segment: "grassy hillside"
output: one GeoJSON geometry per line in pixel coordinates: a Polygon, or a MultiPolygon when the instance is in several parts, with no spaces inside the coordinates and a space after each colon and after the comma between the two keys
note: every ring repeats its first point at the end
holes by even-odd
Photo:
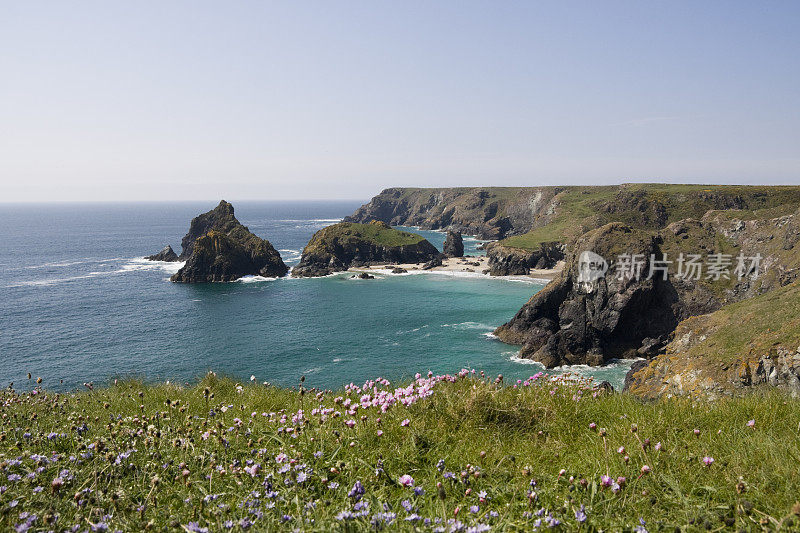
{"type": "Polygon", "coordinates": [[[682,400],[643,403],[628,395],[600,393],[588,383],[536,376],[511,388],[463,371],[457,375],[422,377],[397,389],[383,380],[337,392],[293,391],[254,384],[242,385],[210,375],[196,386],[148,385],[127,381],[105,389],[69,394],[4,392],[0,440],[0,529],[166,531],[272,530],[279,528],[319,531],[420,529],[526,531],[560,524],[563,530],[708,530],[798,527],[800,402],[776,393],[698,405],[682,400]]]}
{"type": "Polygon", "coordinates": [[[800,187],[786,186],[679,185],[663,184],[628,184],[620,186],[582,187],[565,187],[555,197],[555,214],[525,234],[509,237],[501,241],[502,245],[528,250],[538,249],[541,243],[554,241],[567,242],[584,232],[611,222],[624,222],[640,229],[659,229],[673,222],[687,218],[701,218],[707,211],[716,209],[735,210],[737,217],[746,220],[769,216],[779,216],[795,211],[800,203],[800,187]]]}
{"type": "Polygon", "coordinates": [[[342,222],[327,227],[317,232],[309,243],[304,252],[314,252],[315,247],[334,242],[342,243],[355,242],[367,242],[386,247],[396,247],[417,244],[425,239],[418,234],[400,231],[378,222],[363,224],[358,223],[342,222]]]}

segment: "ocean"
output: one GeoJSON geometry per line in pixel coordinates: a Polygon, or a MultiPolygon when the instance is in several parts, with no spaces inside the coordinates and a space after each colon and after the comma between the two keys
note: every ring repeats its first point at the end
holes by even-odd
{"type": "MultiPolygon", "coordinates": [[[[293,387],[305,375],[307,387],[335,388],[377,377],[398,380],[431,370],[437,373],[473,368],[493,376],[502,373],[508,383],[543,370],[540,365],[515,358],[517,349],[491,337],[492,330],[509,319],[544,284],[530,280],[492,278],[478,274],[428,273],[377,276],[375,280],[352,279],[344,273],[322,278],[269,280],[254,278],[221,284],[175,284],[168,281],[178,264],[148,262],[142,258],[169,244],[180,254],[180,241],[193,217],[214,207],[216,202],[201,203],[0,205],[0,385],[24,389],[33,387],[26,374],[42,377],[45,388],[68,391],[90,381],[99,386],[117,378],[192,382],[210,370],[237,378],[293,387]]],[[[314,232],[353,212],[362,202],[234,202],[237,218],[259,236],[270,240],[290,267],[298,262],[302,249],[314,232]]],[[[621,385],[630,362],[621,362],[601,368],[575,367],[565,369],[621,385]]],[[[420,233],[441,249],[444,233],[404,228],[420,233]]],[[[478,254],[476,239],[466,238],[466,254],[478,254]]]]}

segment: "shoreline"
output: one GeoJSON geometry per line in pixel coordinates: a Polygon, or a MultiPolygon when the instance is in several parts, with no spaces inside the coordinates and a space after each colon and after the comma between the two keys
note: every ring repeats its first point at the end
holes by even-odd
{"type": "Polygon", "coordinates": [[[471,257],[449,258],[442,260],[443,265],[423,270],[424,263],[389,264],[380,264],[357,267],[351,267],[345,272],[362,273],[371,273],[392,274],[392,270],[396,268],[406,269],[407,273],[399,273],[395,275],[402,275],[416,273],[450,273],[471,274],[499,279],[514,279],[549,282],[557,276],[563,270],[564,264],[562,260],[554,269],[531,269],[527,275],[498,276],[492,276],[487,273],[488,267],[488,256],[473,256],[471,257]]]}

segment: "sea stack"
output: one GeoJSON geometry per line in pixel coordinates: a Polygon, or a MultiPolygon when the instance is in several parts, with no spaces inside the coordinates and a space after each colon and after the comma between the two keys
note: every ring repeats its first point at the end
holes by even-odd
{"type": "Polygon", "coordinates": [[[174,262],[179,261],[179,258],[170,245],[166,245],[161,251],[156,254],[144,257],[145,259],[153,261],[174,262]]]}
{"type": "Polygon", "coordinates": [[[287,274],[288,269],[275,249],[268,240],[262,239],[251,232],[235,218],[233,205],[223,200],[215,209],[200,215],[192,220],[189,231],[182,240],[183,249],[180,258],[187,263],[170,279],[175,282],[195,283],[200,282],[219,282],[232,281],[248,275],[258,275],[266,277],[281,277],[287,274]]]}
{"type": "Polygon", "coordinates": [[[417,234],[399,231],[380,221],[372,221],[366,224],[343,222],[326,227],[315,234],[304,249],[300,262],[292,271],[292,277],[316,277],[346,270],[351,267],[380,263],[418,263],[427,261],[439,255],[438,250],[429,242],[417,234]]]}
{"type": "Polygon", "coordinates": [[[443,247],[443,253],[449,257],[463,257],[464,253],[464,246],[461,232],[448,231],[446,237],[443,247]]]}

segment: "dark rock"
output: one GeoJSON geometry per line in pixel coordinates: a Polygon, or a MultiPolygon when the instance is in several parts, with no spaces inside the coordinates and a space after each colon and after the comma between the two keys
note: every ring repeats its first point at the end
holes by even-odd
{"type": "Polygon", "coordinates": [[[438,250],[426,240],[417,234],[399,231],[382,222],[374,221],[368,224],[360,224],[344,222],[329,226],[317,232],[305,247],[299,264],[292,271],[292,277],[310,277],[327,275],[339,271],[344,271],[351,267],[379,263],[416,263],[430,260],[439,254],[438,250]]]}
{"type": "Polygon", "coordinates": [[[216,208],[193,219],[189,231],[182,241],[183,247],[182,257],[186,257],[186,264],[170,279],[175,282],[216,282],[233,281],[247,275],[258,275],[266,277],[280,277],[286,275],[288,269],[277,251],[268,241],[253,234],[235,218],[232,204],[222,201],[216,208]]]}
{"type": "Polygon", "coordinates": [[[498,243],[492,243],[486,246],[490,275],[497,276],[520,275],[527,275],[532,268],[541,269],[552,269],[565,257],[563,244],[555,242],[547,242],[540,245],[539,249],[531,251],[508,247],[502,245],[498,243]]]}
{"type": "Polygon", "coordinates": [[[147,260],[156,261],[171,262],[175,262],[179,261],[179,257],[177,255],[173,250],[170,245],[166,245],[161,251],[156,254],[152,255],[146,257],[147,260]]]}
{"type": "Polygon", "coordinates": [[[602,381],[598,386],[598,391],[602,393],[609,394],[611,394],[615,392],[615,390],[612,384],[608,381],[602,381]]]}
{"type": "Polygon", "coordinates": [[[375,276],[367,273],[365,272],[363,272],[358,275],[359,280],[360,279],[375,279],[375,276]]]}
{"type": "Polygon", "coordinates": [[[629,370],[626,374],[623,387],[623,392],[627,392],[630,388],[634,382],[634,377],[637,372],[642,369],[648,366],[648,361],[643,359],[634,362],[631,366],[629,370]]]}
{"type": "MultiPolygon", "coordinates": [[[[523,345],[520,356],[539,361],[547,367],[575,364],[599,365],[613,358],[634,356],[645,338],[658,338],[666,335],[674,329],[678,321],[673,309],[677,297],[673,286],[657,277],[650,279],[620,278],[613,272],[593,278],[588,278],[578,270],[583,259],[572,253],[563,272],[529,301],[510,322],[498,328],[495,332],[502,341],[523,345]]],[[[590,251],[601,258],[614,257],[619,253],[641,254],[645,259],[642,269],[646,274],[651,254],[661,258],[658,239],[643,232],[638,232],[623,224],[613,223],[585,235],[576,243],[576,250],[590,251]]]]}
{"type": "Polygon", "coordinates": [[[232,205],[222,199],[217,207],[192,219],[188,233],[184,236],[181,242],[182,247],[182,251],[180,255],[180,260],[186,260],[191,256],[195,241],[209,232],[213,230],[223,233],[228,233],[241,225],[234,215],[234,209],[232,205]]]}
{"type": "Polygon", "coordinates": [[[442,266],[443,262],[441,256],[437,256],[424,264],[421,268],[423,269],[421,270],[429,270],[436,267],[441,266],[442,266]]]}
{"type": "Polygon", "coordinates": [[[461,232],[448,231],[443,247],[443,253],[449,257],[463,257],[464,253],[464,248],[462,236],[461,232]]]}
{"type": "Polygon", "coordinates": [[[405,269],[401,267],[394,267],[391,272],[394,274],[401,274],[409,272],[405,269]]]}

